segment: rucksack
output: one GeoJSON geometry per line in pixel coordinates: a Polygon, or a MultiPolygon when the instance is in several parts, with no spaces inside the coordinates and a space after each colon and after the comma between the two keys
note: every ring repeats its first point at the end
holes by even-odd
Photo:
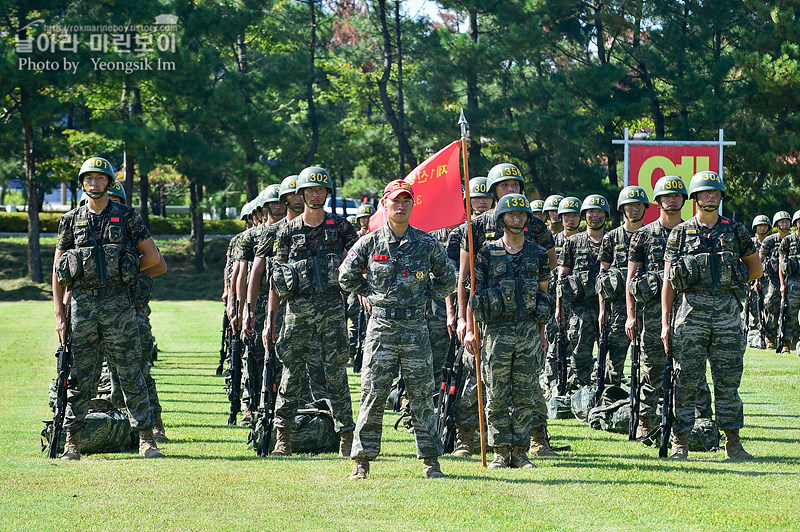
{"type": "Polygon", "coordinates": [[[620,386],[616,385],[612,385],[605,388],[601,397],[600,404],[590,410],[588,416],[588,420],[590,427],[596,430],[603,430],[616,433],[628,434],[631,416],[629,392],[620,386]]]}
{"type": "MultiPolygon", "coordinates": [[[[319,453],[338,452],[340,437],[335,431],[331,405],[329,399],[322,399],[306,404],[305,408],[298,409],[295,418],[295,425],[291,432],[292,453],[308,453],[315,454],[319,453]]],[[[255,427],[251,432],[249,440],[250,446],[257,450],[264,435],[264,429],[262,424],[263,416],[259,415],[255,427]]],[[[274,448],[276,436],[273,429],[269,449],[274,448]]]]}
{"type": "MultiPolygon", "coordinates": [[[[91,400],[88,412],[85,418],[85,427],[81,435],[81,454],[115,453],[127,451],[138,446],[138,432],[132,429],[128,418],[123,412],[113,406],[109,400],[95,398],[91,400]]],[[[52,432],[52,420],[46,420],[44,428],[41,433],[43,451],[47,449],[52,432]]],[[[66,437],[66,431],[61,430],[61,439],[58,443],[58,454],[63,453],[66,437]]]]}

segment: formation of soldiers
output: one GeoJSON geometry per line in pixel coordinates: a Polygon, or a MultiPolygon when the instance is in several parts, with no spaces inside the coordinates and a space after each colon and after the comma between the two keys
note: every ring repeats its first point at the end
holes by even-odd
{"type": "MultiPolygon", "coordinates": [[[[374,206],[365,204],[349,220],[322,209],[333,186],[326,170],[314,166],[269,187],[242,211],[248,228],[231,240],[224,274],[226,313],[234,332],[250,345],[244,355],[247,373],[243,423],[255,428],[256,418],[274,410],[275,443],[271,456],[291,456],[295,415],[304,402],[325,398],[330,404],[341,456],[354,459],[352,479],[365,479],[380,449],[382,419],[387,397],[401,373],[410,423],[426,478],[444,477],[437,459],[444,451],[432,397],[442,379],[445,354],[453,336],[463,347],[463,380],[455,410],[455,456],[474,454],[480,418],[476,366],[479,354],[485,395],[486,444],[493,448],[492,468],[532,468],[529,456],[555,456],[547,429],[548,401],[588,386],[631,384],[624,373],[632,340],[641,346],[640,419],[636,440],[646,441],[658,426],[665,362],[675,359],[672,458],[686,458],[694,417],[711,417],[711,399],[705,378],[707,363],[712,369],[716,425],[726,434],[725,457],[750,460],[739,439],[744,410],[738,392],[742,374],[745,337],[740,296],[748,289],[755,304],[748,306],[751,320],[763,306],[768,342],[778,342],[779,320],[770,303],[781,293],[789,317],[800,308],[798,238],[789,232],[789,214],[779,212],[771,224],[779,231],[765,239],[770,220],[758,217],[753,240],[741,224],[718,215],[726,186],[715,172],[699,172],[687,187],[678,176],[665,176],[655,184],[652,201],[641,187],[624,187],[616,202],[623,224],[609,231],[611,205],[603,195],[527,200],[523,175],[513,164],[500,164],[469,182],[471,230],[464,224],[427,233],[408,225],[413,205],[413,186],[400,180],[387,184],[381,199],[388,221],[382,228],[367,231],[374,206]],[[265,355],[273,348],[280,363],[273,408],[264,401],[270,394],[263,382],[247,382],[266,373],[265,355]],[[351,359],[361,371],[361,410],[354,422],[345,366],[351,359]],[[556,334],[565,329],[569,356],[563,373],[555,352],[556,334]],[[687,200],[695,201],[697,215],[683,222],[680,211],[687,200]],[[643,227],[642,220],[647,209],[659,209],[659,219],[643,227]],[[606,356],[595,357],[594,345],[604,342],[606,356]],[[260,400],[246,400],[260,389],[260,400]]],[[[797,320],[785,320],[785,343],[798,338],[797,320]]]]}

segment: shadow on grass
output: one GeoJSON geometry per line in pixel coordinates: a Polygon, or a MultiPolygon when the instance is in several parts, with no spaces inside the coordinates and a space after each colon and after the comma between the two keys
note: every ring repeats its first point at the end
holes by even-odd
{"type": "Polygon", "coordinates": [[[552,460],[567,467],[616,470],[620,468],[619,460],[631,460],[639,462],[644,461],[650,463],[643,465],[637,463],[637,468],[648,468],[654,471],[689,471],[706,474],[716,474],[748,476],[789,475],[796,476],[800,473],[773,471],[738,471],[730,467],[736,464],[749,465],[776,463],[796,464],[800,462],[800,458],[794,457],[778,457],[770,458],[760,457],[752,461],[729,461],[712,459],[715,453],[702,453],[706,459],[698,460],[697,455],[701,453],[690,454],[690,459],[686,461],[674,461],[653,456],[631,455],[608,455],[594,454],[586,457],[576,456],[564,456],[552,460]],[[693,463],[702,464],[711,464],[719,466],[715,468],[705,467],[694,467],[693,463]]]}
{"type": "MultiPolygon", "coordinates": [[[[225,393],[221,384],[219,387],[221,392],[201,391],[191,391],[179,390],[173,391],[165,389],[162,389],[160,384],[157,383],[158,387],[158,396],[171,395],[184,395],[188,393],[195,395],[220,395],[224,396],[225,393]]],[[[166,388],[169,385],[165,385],[166,388]]]]}
{"type": "MultiPolygon", "coordinates": [[[[510,484],[535,484],[551,486],[558,486],[574,484],[584,484],[607,485],[610,483],[606,480],[574,479],[560,479],[544,480],[537,478],[524,479],[512,478],[505,478],[497,476],[487,475],[452,475],[445,473],[447,476],[444,480],[451,479],[469,481],[479,480],[483,481],[500,482],[510,484]]],[[[685,484],[680,484],[670,481],[639,480],[635,481],[615,480],[613,485],[632,485],[636,486],[645,485],[658,486],[668,488],[676,488],[696,490],[705,488],[701,486],[685,484]]],[[[499,470],[497,474],[503,474],[499,470]]]]}

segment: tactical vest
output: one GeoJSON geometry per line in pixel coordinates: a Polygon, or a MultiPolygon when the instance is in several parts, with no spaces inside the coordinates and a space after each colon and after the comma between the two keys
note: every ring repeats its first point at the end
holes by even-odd
{"type": "Polygon", "coordinates": [[[515,274],[501,238],[484,245],[489,255],[489,276],[486,280],[486,287],[474,295],[470,302],[478,321],[490,322],[506,318],[515,318],[534,317],[537,322],[544,323],[548,321],[552,313],[553,307],[552,299],[545,293],[538,290],[539,262],[546,253],[542,247],[526,240],[521,252],[519,273],[515,274]]]}
{"type": "Polygon", "coordinates": [[[676,272],[681,277],[677,287],[673,278],[673,286],[680,291],[700,291],[711,292],[740,290],[750,277],[747,269],[741,261],[734,222],[722,216],[716,226],[716,237],[707,238],[702,236],[702,229],[695,217],[687,221],[681,235],[680,256],[676,264],[672,266],[671,276],[674,278],[676,272]]]}
{"type": "Polygon", "coordinates": [[[569,281],[575,292],[575,299],[579,299],[582,297],[592,297],[596,295],[596,283],[599,272],[599,259],[597,254],[592,251],[593,242],[590,246],[590,239],[587,231],[568,237],[575,242],[575,253],[573,270],[569,281]]]}
{"type": "Polygon", "coordinates": [[[763,243],[758,242],[758,237],[753,237],[754,243],[758,252],[763,246],[769,250],[768,256],[764,258],[763,269],[764,277],[773,282],[779,283],[779,274],[778,270],[780,261],[780,255],[779,251],[781,241],[779,233],[767,236],[763,243]]]}
{"type": "Polygon", "coordinates": [[[785,277],[792,277],[800,274],[800,241],[798,238],[797,233],[793,233],[784,238],[787,245],[787,252],[780,263],[780,267],[783,272],[785,277]]]}
{"type": "Polygon", "coordinates": [[[628,252],[632,233],[628,232],[621,226],[608,233],[613,245],[613,258],[611,265],[627,272],[628,252]]]}
{"type": "Polygon", "coordinates": [[[92,233],[89,219],[90,215],[86,204],[77,208],[73,221],[74,248],[64,252],[56,267],[56,271],[59,281],[62,285],[80,289],[92,289],[124,283],[130,284],[135,281],[139,273],[139,258],[132,244],[123,216],[123,207],[115,202],[108,202],[110,211],[107,225],[102,228],[102,236],[100,241],[96,241],[92,233]]]}
{"type": "Polygon", "coordinates": [[[338,276],[344,250],[343,239],[339,233],[334,215],[327,213],[320,227],[322,237],[318,243],[316,253],[312,255],[309,249],[308,235],[303,231],[304,222],[301,215],[286,224],[290,243],[288,266],[297,273],[298,292],[308,294],[318,294],[332,290],[339,291],[338,276]]]}
{"type": "Polygon", "coordinates": [[[636,301],[640,303],[647,303],[653,300],[657,302],[661,301],[657,297],[660,293],[663,281],[664,258],[666,247],[666,240],[663,236],[663,226],[659,221],[655,221],[640,229],[649,235],[649,241],[647,247],[644,264],[644,275],[634,278],[630,284],[630,291],[636,301]]]}

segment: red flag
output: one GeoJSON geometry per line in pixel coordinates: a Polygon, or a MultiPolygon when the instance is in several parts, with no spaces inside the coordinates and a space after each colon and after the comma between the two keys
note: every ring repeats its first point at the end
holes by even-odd
{"type": "MultiPolygon", "coordinates": [[[[414,192],[414,205],[410,219],[411,225],[426,232],[459,224],[466,219],[465,206],[463,198],[460,164],[460,141],[454,141],[416,167],[404,180],[412,185],[414,192]]],[[[372,231],[385,225],[388,218],[381,202],[376,212],[370,219],[369,230],[372,231]]]]}

